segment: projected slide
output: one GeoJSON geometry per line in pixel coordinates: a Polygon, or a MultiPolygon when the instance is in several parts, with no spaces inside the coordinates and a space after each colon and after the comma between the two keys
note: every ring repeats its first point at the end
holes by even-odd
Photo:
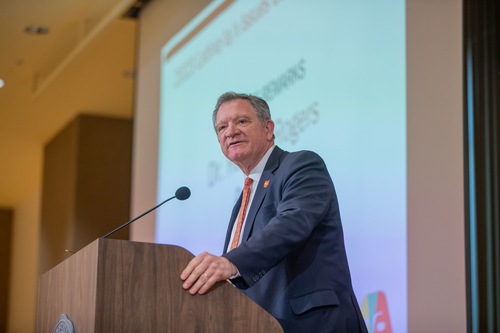
{"type": "Polygon", "coordinates": [[[220,150],[211,120],[212,112],[218,96],[229,90],[259,95],[268,101],[276,127],[276,144],[282,148],[291,151],[307,149],[319,153],[325,160],[337,190],[354,288],[371,332],[407,332],[406,198],[405,13],[403,0],[367,1],[299,0],[247,1],[215,1],[166,44],[162,51],[160,137],[158,202],[170,197],[179,186],[188,186],[192,192],[191,198],[162,207],[157,213],[156,242],[178,244],[197,254],[204,250],[221,255],[227,226],[232,208],[241,192],[244,176],[240,170],[225,158],[220,150]]]}

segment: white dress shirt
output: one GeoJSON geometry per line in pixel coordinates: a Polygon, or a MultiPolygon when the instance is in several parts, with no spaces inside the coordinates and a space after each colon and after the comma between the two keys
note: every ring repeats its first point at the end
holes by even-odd
{"type": "MultiPolygon", "coordinates": [[[[249,202],[248,203],[245,214],[245,218],[243,222],[241,235],[239,240],[238,245],[241,243],[242,239],[243,231],[245,227],[247,218],[247,213],[252,204],[255,193],[257,187],[265,166],[275,146],[274,144],[266,153],[255,167],[255,168],[251,170],[248,176],[253,180],[251,187],[249,202]]],[[[234,223],[233,228],[231,235],[230,242],[229,240],[227,251],[230,251],[231,244],[233,240],[236,228],[236,223],[234,223]]],[[[237,221],[239,216],[239,212],[235,220],[237,221]]]]}

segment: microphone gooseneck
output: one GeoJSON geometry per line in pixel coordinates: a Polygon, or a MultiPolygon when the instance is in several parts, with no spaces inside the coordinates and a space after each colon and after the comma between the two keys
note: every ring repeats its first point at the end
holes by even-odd
{"type": "Polygon", "coordinates": [[[179,200],[185,200],[189,198],[191,194],[190,189],[184,186],[179,188],[175,191],[175,195],[165,200],[159,204],[138,216],[122,225],[103,236],[102,237],[102,238],[106,238],[111,235],[139,219],[146,215],[152,211],[155,210],[167,202],[175,198],[179,200]]]}

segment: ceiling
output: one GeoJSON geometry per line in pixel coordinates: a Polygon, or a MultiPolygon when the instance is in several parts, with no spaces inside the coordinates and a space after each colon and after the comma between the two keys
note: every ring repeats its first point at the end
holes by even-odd
{"type": "Polygon", "coordinates": [[[14,208],[28,196],[40,190],[43,165],[43,147],[48,141],[79,113],[132,118],[136,20],[122,15],[137,2],[133,0],[6,0],[0,2],[0,78],[6,82],[0,93],[0,208],[14,208]],[[25,33],[25,28],[30,25],[42,25],[48,28],[48,33],[39,35],[25,33]]]}

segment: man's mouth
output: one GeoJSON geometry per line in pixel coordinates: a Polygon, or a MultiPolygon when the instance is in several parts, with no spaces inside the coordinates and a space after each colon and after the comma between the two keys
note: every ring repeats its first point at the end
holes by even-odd
{"type": "Polygon", "coordinates": [[[235,145],[237,145],[243,142],[244,141],[235,141],[230,143],[226,146],[229,148],[235,145]]]}

